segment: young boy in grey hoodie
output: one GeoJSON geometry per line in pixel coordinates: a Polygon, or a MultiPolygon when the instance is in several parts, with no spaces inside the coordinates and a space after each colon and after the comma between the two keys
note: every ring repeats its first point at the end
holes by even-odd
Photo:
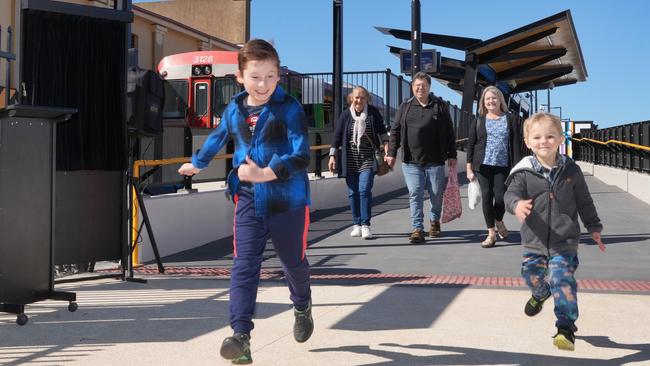
{"type": "Polygon", "coordinates": [[[554,299],[557,332],[553,339],[554,345],[563,350],[574,350],[576,323],[578,317],[577,286],[574,274],[579,264],[577,252],[580,235],[579,217],[602,252],[606,251],[600,233],[603,228],[581,170],[570,158],[559,154],[559,148],[564,140],[561,123],[558,117],[547,113],[536,113],[524,122],[524,140],[534,155],[525,157],[512,170],[506,181],[508,188],[504,198],[506,209],[517,217],[522,224],[520,232],[524,253],[521,273],[532,293],[524,309],[526,315],[533,316],[539,313],[545,300],[552,295],[554,299]],[[548,283],[546,279],[547,272],[549,276],[548,283]]]}

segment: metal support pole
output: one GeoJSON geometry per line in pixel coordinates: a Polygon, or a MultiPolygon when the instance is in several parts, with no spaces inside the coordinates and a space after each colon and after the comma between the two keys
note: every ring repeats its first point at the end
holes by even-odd
{"type": "Polygon", "coordinates": [[[538,92],[539,91],[535,90],[534,95],[534,100],[535,106],[534,111],[537,112],[538,110],[538,92]]]}
{"type": "Polygon", "coordinates": [[[342,78],[343,74],[342,67],[342,61],[343,57],[342,53],[343,49],[342,41],[343,25],[343,0],[334,0],[333,3],[333,84],[333,99],[334,103],[333,107],[334,121],[336,121],[343,109],[343,95],[342,78]]]}
{"type": "Polygon", "coordinates": [[[398,84],[397,88],[398,96],[398,102],[396,107],[398,107],[403,101],[404,100],[403,95],[403,86],[402,88],[403,81],[403,77],[404,76],[400,75],[398,77],[398,84]]]}
{"type": "Polygon", "coordinates": [[[390,112],[391,92],[390,94],[391,88],[391,69],[387,67],[385,75],[386,79],[386,87],[384,103],[385,105],[384,120],[384,124],[386,125],[390,125],[390,112]]]}
{"type": "Polygon", "coordinates": [[[551,108],[550,89],[551,88],[547,89],[547,103],[548,111],[546,111],[550,113],[551,108]]]}
{"type": "Polygon", "coordinates": [[[421,67],[421,59],[420,55],[422,46],[421,37],[420,8],[421,8],[419,0],[412,0],[412,20],[411,43],[411,50],[412,62],[411,75],[413,76],[420,71],[421,67]]]}
{"type": "Polygon", "coordinates": [[[472,53],[467,53],[465,59],[465,68],[461,112],[463,114],[463,118],[467,118],[467,122],[473,113],[474,98],[476,91],[476,84],[478,64],[476,55],[472,53]]]}
{"type": "MultiPolygon", "coordinates": [[[[7,42],[6,46],[7,48],[6,52],[2,53],[2,51],[0,48],[0,53],[6,54],[3,58],[6,58],[6,66],[5,89],[5,107],[8,107],[10,102],[11,86],[11,62],[15,59],[15,55],[11,52],[13,52],[12,43],[12,35],[13,33],[11,25],[7,29],[7,42]]],[[[1,38],[1,27],[0,29],[0,40],[1,38]]]]}
{"type": "MultiPolygon", "coordinates": [[[[316,150],[315,151],[315,170],[314,172],[316,177],[321,178],[322,178],[322,152],[320,149],[316,150]]],[[[322,143],[322,139],[320,133],[316,132],[315,141],[316,145],[321,145],[322,143]]]]}

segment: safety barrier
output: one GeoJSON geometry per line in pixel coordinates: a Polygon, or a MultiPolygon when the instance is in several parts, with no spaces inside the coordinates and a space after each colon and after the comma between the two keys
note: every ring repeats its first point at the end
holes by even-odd
{"type": "Polygon", "coordinates": [[[569,138],[574,143],[573,154],[575,159],[591,163],[647,173],[650,173],[650,121],[635,123],[612,127],[604,129],[583,131],[569,138]]]}

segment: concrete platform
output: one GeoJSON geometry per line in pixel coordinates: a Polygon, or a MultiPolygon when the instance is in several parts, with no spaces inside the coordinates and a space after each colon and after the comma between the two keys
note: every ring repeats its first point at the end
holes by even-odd
{"type": "MultiPolygon", "coordinates": [[[[511,237],[488,250],[480,247],[485,231],[480,210],[465,210],[461,218],[443,226],[443,236],[418,245],[408,244],[408,200],[403,190],[377,197],[372,224],[375,239],[349,238],[350,214],[346,208],[314,211],[310,228],[308,256],[312,266],[315,333],[306,344],[297,344],[292,337],[293,318],[288,291],[281,278],[280,264],[270,243],[266,249],[252,341],[254,365],[598,365],[650,365],[650,232],[649,205],[618,188],[591,177],[586,178],[605,227],[604,236],[608,253],[601,253],[585,234],[580,245],[580,266],[578,270],[580,314],[575,352],[559,351],[552,344],[554,317],[550,301],[536,318],[527,318],[522,309],[529,296],[519,277],[521,254],[517,224],[512,216],[505,216],[511,237]]],[[[228,325],[228,271],[232,258],[230,237],[196,249],[164,258],[167,275],[157,275],[155,266],[143,267],[136,275],[150,280],[146,285],[109,279],[57,285],[57,289],[77,292],[79,311],[69,314],[66,303],[48,301],[26,306],[30,321],[23,327],[15,325],[15,315],[0,313],[0,365],[229,365],[218,355],[221,340],[232,333],[228,325]]]]}
{"type": "MultiPolygon", "coordinates": [[[[265,280],[260,288],[252,345],[254,364],[263,365],[621,365],[650,365],[650,321],[647,310],[650,306],[648,293],[580,293],[581,314],[575,352],[559,351],[552,344],[554,316],[551,302],[535,319],[523,315],[523,306],[528,297],[527,291],[519,289],[392,283],[364,284],[358,281],[318,282],[313,287],[315,330],[313,337],[305,344],[295,343],[291,330],[293,317],[286,287],[281,281],[265,280]]],[[[65,303],[48,301],[28,306],[30,322],[21,328],[14,323],[15,316],[0,315],[0,364],[7,365],[228,365],[217,353],[221,339],[229,335],[227,281],[201,277],[148,276],[149,282],[145,284],[106,280],[60,285],[61,289],[77,291],[79,310],[69,314],[65,303]]]]}

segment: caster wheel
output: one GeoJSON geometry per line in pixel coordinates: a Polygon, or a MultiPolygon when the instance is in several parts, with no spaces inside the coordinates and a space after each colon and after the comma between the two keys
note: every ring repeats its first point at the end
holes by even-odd
{"type": "Polygon", "coordinates": [[[28,316],[23,313],[24,314],[20,314],[17,316],[16,323],[21,326],[25,325],[28,321],[28,316]]]}
{"type": "Polygon", "coordinates": [[[75,312],[78,308],[78,304],[74,302],[70,302],[68,308],[69,312],[75,312]]]}

